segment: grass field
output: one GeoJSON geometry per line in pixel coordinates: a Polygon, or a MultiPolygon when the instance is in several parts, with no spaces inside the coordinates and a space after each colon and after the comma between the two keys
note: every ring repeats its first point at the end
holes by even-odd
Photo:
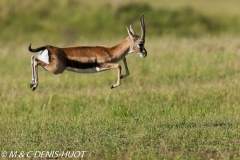
{"type": "MultiPolygon", "coordinates": [[[[30,58],[32,54],[27,51],[28,44],[33,41],[33,48],[48,43],[59,46],[76,45],[117,44],[127,36],[125,26],[130,24],[119,24],[124,30],[115,33],[123,32],[120,38],[115,35],[105,38],[101,36],[93,39],[94,35],[75,38],[70,36],[75,33],[70,32],[69,41],[58,35],[51,35],[52,28],[46,31],[46,26],[50,26],[50,21],[46,20],[43,25],[47,25],[41,29],[34,29],[27,32],[16,30],[18,37],[14,38],[14,29],[11,34],[9,28],[14,27],[18,22],[13,22],[6,30],[8,34],[2,33],[2,37],[9,37],[8,39],[0,38],[0,128],[0,153],[6,150],[8,154],[12,151],[24,152],[35,151],[87,151],[82,159],[191,159],[240,159],[240,99],[239,95],[240,89],[240,40],[237,30],[220,31],[219,35],[215,33],[211,35],[204,31],[200,36],[188,36],[170,35],[154,36],[153,32],[147,37],[145,46],[149,55],[144,59],[136,55],[129,55],[127,59],[130,72],[130,76],[122,80],[121,86],[111,90],[111,85],[116,82],[117,70],[112,70],[96,74],[79,74],[68,72],[56,76],[39,68],[39,86],[33,93],[29,87],[31,80],[31,73],[30,58]],[[44,30],[49,34],[44,36],[44,30]]],[[[189,1],[182,1],[182,3],[167,2],[153,8],[165,7],[170,9],[183,6],[189,1]]],[[[209,5],[203,10],[199,9],[199,13],[205,12],[210,17],[215,14],[219,15],[220,11],[211,10],[209,5]]],[[[238,10],[232,4],[226,8],[233,8],[226,17],[239,14],[238,10]]],[[[218,7],[223,9],[226,3],[221,0],[218,7]]],[[[139,33],[139,27],[137,22],[134,26],[139,33]]],[[[201,1],[198,6],[204,6],[205,1],[201,1]]],[[[113,10],[117,10],[115,2],[112,6],[113,10]]],[[[65,35],[64,29],[56,29],[65,35]]],[[[15,2],[9,1],[1,4],[4,5],[15,2]]],[[[2,20],[7,21],[4,15],[2,11],[2,20]]],[[[189,3],[195,9],[197,4],[189,3]]],[[[146,12],[145,20],[147,25],[148,17],[146,12]]],[[[112,31],[105,28],[105,34],[112,31]]],[[[22,3],[20,7],[29,3],[22,3]]],[[[232,2],[237,5],[237,0],[232,2]]],[[[155,1],[148,3],[153,5],[155,1]]],[[[215,3],[212,0],[213,9],[215,3]]],[[[88,4],[96,7],[96,4],[88,4]]],[[[56,9],[53,15],[58,13],[56,9]]]]}

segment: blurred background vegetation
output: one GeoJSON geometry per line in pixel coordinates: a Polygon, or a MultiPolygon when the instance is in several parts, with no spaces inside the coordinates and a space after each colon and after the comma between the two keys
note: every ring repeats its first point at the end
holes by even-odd
{"type": "Polygon", "coordinates": [[[117,0],[111,1],[107,0],[95,1],[91,0],[87,1],[79,0],[64,0],[60,1],[56,0],[44,0],[38,1],[26,0],[22,1],[8,0],[2,0],[0,3],[0,41],[2,45],[11,41],[19,42],[25,42],[29,43],[34,41],[54,44],[54,42],[60,42],[68,45],[76,43],[80,39],[112,39],[118,36],[118,39],[125,38],[127,34],[125,26],[133,25],[136,31],[140,32],[139,21],[140,16],[145,12],[145,21],[147,28],[147,37],[171,36],[184,37],[199,37],[208,35],[212,36],[226,35],[240,35],[240,19],[239,0],[179,0],[138,0],[133,1],[123,0],[117,0]]]}

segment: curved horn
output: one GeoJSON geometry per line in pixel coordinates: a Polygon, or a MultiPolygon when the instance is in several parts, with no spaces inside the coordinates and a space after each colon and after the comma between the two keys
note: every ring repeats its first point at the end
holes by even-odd
{"type": "Polygon", "coordinates": [[[145,34],[146,30],[144,20],[144,14],[143,14],[140,19],[141,31],[141,39],[144,40],[145,38],[145,34]]]}

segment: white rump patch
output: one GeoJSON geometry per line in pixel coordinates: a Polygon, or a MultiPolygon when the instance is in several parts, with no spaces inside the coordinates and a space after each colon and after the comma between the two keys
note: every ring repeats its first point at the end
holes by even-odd
{"type": "Polygon", "coordinates": [[[47,49],[40,51],[38,54],[38,59],[44,62],[45,63],[49,64],[49,57],[48,50],[47,49]]]}

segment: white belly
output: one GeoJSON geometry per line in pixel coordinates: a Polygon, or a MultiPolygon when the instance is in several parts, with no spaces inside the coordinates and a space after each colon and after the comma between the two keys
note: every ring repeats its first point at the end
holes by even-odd
{"type": "Polygon", "coordinates": [[[81,69],[69,67],[67,67],[66,70],[79,73],[94,73],[104,71],[109,69],[107,68],[100,69],[99,67],[92,68],[82,69],[81,69]]]}
{"type": "Polygon", "coordinates": [[[95,68],[93,68],[81,69],[69,67],[67,67],[66,70],[79,73],[93,73],[100,72],[95,68]]]}

